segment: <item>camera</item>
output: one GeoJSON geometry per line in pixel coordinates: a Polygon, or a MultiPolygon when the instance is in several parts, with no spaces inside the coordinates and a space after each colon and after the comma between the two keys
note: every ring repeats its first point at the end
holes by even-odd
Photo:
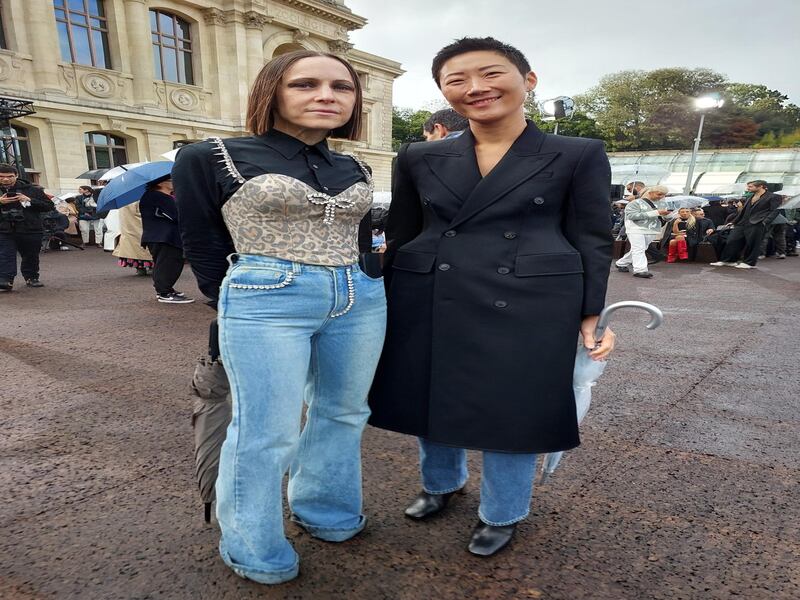
{"type": "MultiPolygon", "coordinates": [[[[21,206],[12,206],[5,204],[0,204],[0,218],[7,221],[16,222],[24,221],[24,213],[21,206]]],[[[0,191],[5,195],[10,197],[18,194],[16,187],[13,186],[9,188],[0,187],[0,191]]]]}

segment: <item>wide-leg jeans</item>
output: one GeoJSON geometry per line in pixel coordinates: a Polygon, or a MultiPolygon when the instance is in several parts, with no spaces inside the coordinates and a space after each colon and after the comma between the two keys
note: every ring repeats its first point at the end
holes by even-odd
{"type": "Polygon", "coordinates": [[[347,540],[363,529],[360,443],[369,412],[367,396],[383,344],[386,318],[386,305],[383,281],[366,276],[357,265],[338,267],[315,266],[255,255],[231,255],[231,266],[221,287],[219,303],[220,350],[232,390],[233,414],[222,449],[217,484],[217,516],[222,532],[219,548],[224,561],[239,575],[263,583],[279,583],[296,577],[300,560],[284,534],[282,478],[289,470],[288,503],[294,520],[317,538],[335,542],[347,540]],[[304,401],[307,407],[305,426],[301,429],[301,414],[304,401]]]}
{"type": "MultiPolygon", "coordinates": [[[[480,520],[489,525],[501,526],[513,524],[526,518],[529,513],[536,467],[537,454],[483,451],[479,515],[480,520]]],[[[430,494],[445,494],[461,489],[466,483],[468,476],[466,450],[438,444],[419,438],[420,458],[420,467],[423,489],[430,494]]]]}

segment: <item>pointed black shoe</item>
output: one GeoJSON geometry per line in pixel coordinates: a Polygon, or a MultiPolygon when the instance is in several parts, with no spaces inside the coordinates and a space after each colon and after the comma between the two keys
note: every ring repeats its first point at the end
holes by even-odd
{"type": "Polygon", "coordinates": [[[481,520],[473,531],[468,548],[468,551],[475,555],[485,557],[492,556],[508,545],[511,540],[516,529],[516,523],[505,526],[494,526],[485,524],[481,520]]]}
{"type": "Polygon", "coordinates": [[[422,490],[405,511],[405,515],[410,518],[417,520],[423,520],[441,512],[448,504],[452,496],[457,493],[463,493],[463,488],[453,492],[442,494],[430,494],[422,490]]]}

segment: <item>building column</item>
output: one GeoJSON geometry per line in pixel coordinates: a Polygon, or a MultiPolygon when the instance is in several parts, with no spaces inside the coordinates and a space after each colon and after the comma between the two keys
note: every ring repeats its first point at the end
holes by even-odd
{"type": "Polygon", "coordinates": [[[131,61],[131,72],[133,76],[133,103],[140,106],[157,106],[154,88],[155,73],[153,66],[153,51],[151,41],[151,29],[149,19],[149,13],[145,0],[125,0],[125,10],[130,56],[135,58],[131,61]]]}
{"type": "Polygon", "coordinates": [[[264,26],[272,21],[271,18],[256,12],[245,13],[245,19],[247,42],[247,65],[248,73],[247,82],[248,86],[252,85],[256,77],[266,61],[263,52],[263,30],[264,26]]]}
{"type": "Polygon", "coordinates": [[[42,177],[43,185],[54,190],[67,190],[76,189],[79,182],[74,179],[88,168],[83,128],[80,123],[65,121],[55,118],[47,118],[46,122],[50,130],[50,138],[41,131],[42,152],[45,157],[45,164],[42,170],[42,177]]]}
{"type": "Polygon", "coordinates": [[[33,74],[37,92],[52,94],[64,95],[64,86],[59,80],[58,70],[61,57],[58,34],[52,0],[28,0],[23,4],[25,13],[24,19],[27,35],[28,47],[33,59],[33,74]]]}

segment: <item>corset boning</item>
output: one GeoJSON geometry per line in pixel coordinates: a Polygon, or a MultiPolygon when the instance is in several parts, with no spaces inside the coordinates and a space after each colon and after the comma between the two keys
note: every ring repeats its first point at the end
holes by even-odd
{"type": "Polygon", "coordinates": [[[337,195],[331,196],[321,193],[298,179],[280,174],[264,174],[246,181],[228,200],[222,207],[222,214],[233,241],[237,253],[269,256],[310,264],[336,266],[352,264],[358,260],[358,230],[360,222],[371,206],[372,196],[368,185],[360,181],[337,195]]]}

